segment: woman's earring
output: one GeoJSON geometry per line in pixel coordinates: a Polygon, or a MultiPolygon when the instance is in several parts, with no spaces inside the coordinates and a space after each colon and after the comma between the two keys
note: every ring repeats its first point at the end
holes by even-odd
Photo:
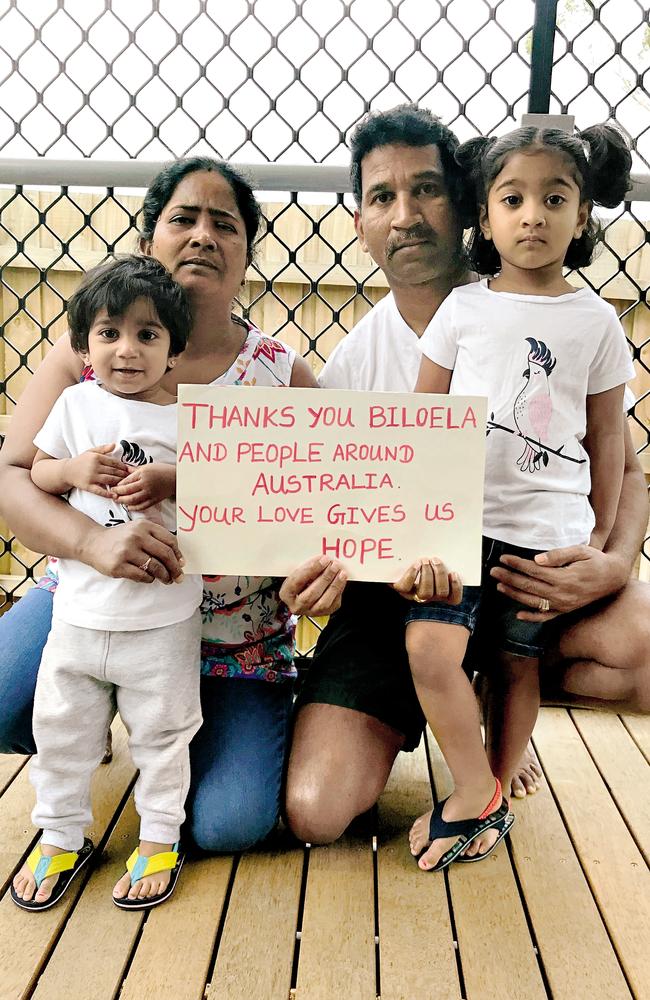
{"type": "Polygon", "coordinates": [[[168,361],[168,365],[169,369],[174,367],[176,363],[176,359],[174,358],[169,358],[168,361]]]}

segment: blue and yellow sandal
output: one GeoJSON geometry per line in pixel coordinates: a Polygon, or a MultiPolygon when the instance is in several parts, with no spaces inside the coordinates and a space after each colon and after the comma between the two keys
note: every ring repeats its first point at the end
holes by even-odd
{"type": "MultiPolygon", "coordinates": [[[[430,871],[441,871],[452,863],[480,833],[505,821],[509,813],[508,802],[502,797],[501,784],[497,778],[495,794],[479,817],[455,821],[444,821],[442,814],[447,798],[436,805],[432,813],[429,826],[429,844],[416,856],[416,862],[420,859],[434,840],[452,837],[457,837],[456,842],[438,861],[433,867],[423,870],[430,871]],[[499,807],[494,806],[500,801],[499,807]]],[[[481,860],[486,856],[487,852],[481,856],[481,860]]]]}
{"type": "Polygon", "coordinates": [[[120,908],[132,910],[148,909],[160,904],[169,898],[173,892],[185,858],[185,854],[179,851],[178,841],[173,847],[171,851],[158,853],[149,857],[140,854],[137,847],[127,861],[126,867],[131,879],[131,885],[144,877],[164,871],[170,871],[170,880],[164,892],[159,894],[142,899],[130,899],[126,897],[119,899],[113,896],[113,902],[120,908]]]}
{"type": "Polygon", "coordinates": [[[44,911],[56,904],[67,890],[74,878],[90,859],[94,851],[94,845],[90,839],[85,838],[84,843],[79,852],[68,852],[50,857],[43,855],[39,842],[26,860],[26,864],[33,873],[38,891],[44,879],[58,874],[58,878],[50,896],[44,902],[38,902],[34,900],[24,900],[18,896],[12,884],[11,889],[11,897],[15,904],[24,910],[33,911],[44,911]]]}

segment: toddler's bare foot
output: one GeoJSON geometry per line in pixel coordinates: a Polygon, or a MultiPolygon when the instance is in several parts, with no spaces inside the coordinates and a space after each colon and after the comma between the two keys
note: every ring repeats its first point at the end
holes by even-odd
{"type": "Polygon", "coordinates": [[[531,742],[529,741],[511,782],[511,795],[517,798],[524,798],[528,795],[535,794],[542,784],[542,770],[534,751],[531,742]]]}
{"type": "MultiPolygon", "coordinates": [[[[34,873],[25,863],[13,879],[13,886],[17,896],[25,902],[33,901],[39,903],[46,902],[50,897],[58,879],[58,874],[45,878],[37,890],[34,873]]],[[[40,846],[43,856],[52,857],[62,854],[68,853],[66,850],[50,845],[41,842],[40,846]]]]}
{"type": "MultiPolygon", "coordinates": [[[[131,877],[128,871],[119,879],[114,888],[113,895],[116,899],[128,898],[134,900],[143,900],[164,893],[170,881],[171,871],[167,869],[148,876],[144,876],[131,884],[131,877]]],[[[141,841],[138,849],[141,856],[150,857],[156,854],[171,851],[175,845],[141,841]]]]}
{"type": "MultiPolygon", "coordinates": [[[[412,855],[418,856],[422,851],[426,852],[418,859],[418,866],[423,870],[428,870],[436,865],[439,860],[457,841],[458,837],[439,838],[431,842],[429,838],[429,827],[432,813],[431,811],[416,819],[409,834],[409,842],[412,855]]],[[[473,818],[481,815],[496,791],[493,782],[489,787],[481,786],[470,789],[455,790],[445,803],[442,815],[443,820],[448,822],[473,818]]],[[[499,800],[493,808],[498,809],[501,803],[499,800]]]]}

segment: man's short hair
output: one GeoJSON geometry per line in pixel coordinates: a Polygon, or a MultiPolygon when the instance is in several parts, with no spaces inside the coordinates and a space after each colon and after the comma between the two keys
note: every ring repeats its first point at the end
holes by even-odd
{"type": "Polygon", "coordinates": [[[446,184],[450,198],[456,209],[464,219],[467,207],[467,192],[463,174],[455,159],[455,152],[459,145],[458,137],[429,110],[410,103],[404,103],[390,110],[368,112],[354,127],[349,140],[351,155],[350,175],[353,194],[358,206],[362,204],[362,190],[361,167],[363,158],[376,148],[397,144],[416,147],[434,145],[438,148],[446,184]]]}

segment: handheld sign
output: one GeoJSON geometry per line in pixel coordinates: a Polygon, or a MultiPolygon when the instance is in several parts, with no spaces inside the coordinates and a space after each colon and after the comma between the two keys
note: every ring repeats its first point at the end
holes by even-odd
{"type": "Polygon", "coordinates": [[[468,584],[479,584],[485,438],[486,400],[482,397],[305,389],[180,385],[179,390],[179,424],[177,470],[178,539],[188,571],[227,575],[285,576],[312,555],[326,554],[343,561],[352,579],[393,583],[417,557],[437,555],[468,584]]]}

